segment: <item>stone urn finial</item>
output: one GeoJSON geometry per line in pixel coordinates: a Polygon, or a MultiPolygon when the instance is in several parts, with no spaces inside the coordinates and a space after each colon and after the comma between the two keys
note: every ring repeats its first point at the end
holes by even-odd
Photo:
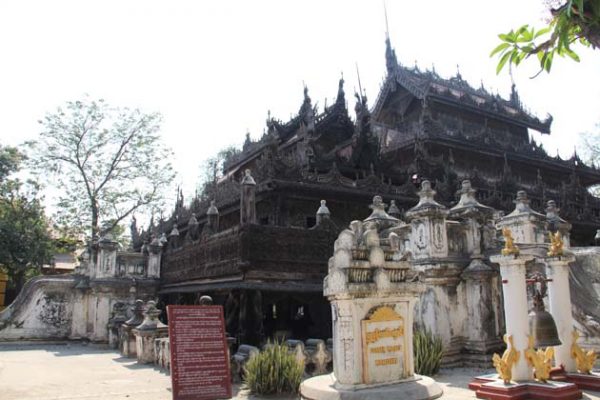
{"type": "Polygon", "coordinates": [[[526,212],[530,210],[530,200],[529,200],[526,192],[522,190],[517,192],[516,199],[515,198],[516,209],[522,212],[526,212]]]}
{"type": "Polygon", "coordinates": [[[316,216],[316,220],[317,224],[319,224],[325,219],[329,219],[330,217],[330,211],[327,206],[326,204],[326,200],[321,200],[319,209],[317,211],[316,216]]]}
{"type": "Polygon", "coordinates": [[[391,216],[399,219],[401,215],[401,211],[400,210],[397,206],[395,200],[391,200],[391,202],[387,212],[391,216]]]}
{"type": "Polygon", "coordinates": [[[246,169],[241,184],[244,185],[256,185],[256,183],[254,179],[251,174],[251,170],[250,169],[246,169]]]}
{"type": "Polygon", "coordinates": [[[133,315],[129,320],[125,321],[124,325],[133,326],[137,326],[143,322],[144,316],[144,303],[142,300],[138,299],[139,300],[136,300],[132,308],[132,311],[133,315]]]}
{"type": "Polygon", "coordinates": [[[210,205],[208,209],[206,214],[210,216],[211,215],[219,215],[219,212],[215,204],[215,200],[211,200],[210,205]]]}
{"type": "Polygon", "coordinates": [[[379,229],[384,229],[389,227],[399,222],[397,218],[390,216],[385,210],[386,205],[383,201],[382,197],[378,195],[373,197],[372,204],[368,207],[373,210],[370,216],[363,221],[366,223],[376,223],[379,229]]]}
{"type": "Polygon", "coordinates": [[[158,318],[161,313],[161,310],[157,308],[155,301],[151,300],[147,302],[146,308],[144,314],[144,320],[140,325],[135,328],[140,331],[154,330],[165,326],[158,318]]]}

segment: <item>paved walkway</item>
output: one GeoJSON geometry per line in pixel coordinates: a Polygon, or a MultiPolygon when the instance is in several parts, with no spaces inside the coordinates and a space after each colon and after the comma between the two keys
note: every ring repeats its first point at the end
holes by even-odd
{"type": "MultiPolygon", "coordinates": [[[[82,399],[89,400],[112,399],[143,400],[171,400],[170,377],[156,368],[138,365],[135,361],[120,356],[117,352],[93,345],[83,345],[75,342],[66,344],[48,344],[0,345],[0,400],[61,400],[82,399]]],[[[435,378],[444,388],[444,399],[452,400],[475,399],[474,393],[467,389],[467,385],[472,376],[485,372],[467,369],[445,370],[435,378]]],[[[234,387],[235,399],[259,399],[237,385],[234,387]]],[[[584,394],[584,399],[600,400],[600,392],[584,394]]]]}

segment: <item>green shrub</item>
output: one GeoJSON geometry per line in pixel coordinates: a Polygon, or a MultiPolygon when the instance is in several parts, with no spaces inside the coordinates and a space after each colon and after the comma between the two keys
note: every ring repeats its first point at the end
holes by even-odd
{"type": "Polygon", "coordinates": [[[304,371],[304,366],[298,363],[289,351],[288,347],[278,342],[275,342],[248,361],[245,367],[245,382],[251,392],[262,395],[266,394],[283,393],[289,392],[294,393],[298,391],[304,371]]]}
{"type": "Polygon", "coordinates": [[[423,331],[416,330],[413,337],[414,355],[414,360],[415,372],[418,374],[430,376],[436,374],[439,370],[443,353],[443,347],[441,338],[439,336],[435,336],[428,330],[423,331]]]}

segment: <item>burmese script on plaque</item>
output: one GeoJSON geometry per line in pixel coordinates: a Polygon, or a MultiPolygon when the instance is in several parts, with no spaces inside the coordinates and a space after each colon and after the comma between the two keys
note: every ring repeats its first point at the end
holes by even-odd
{"type": "Polygon", "coordinates": [[[205,400],[228,399],[232,397],[229,360],[224,323],[223,310],[222,306],[191,306],[169,305],[167,308],[170,343],[171,373],[173,400],[205,400]]]}
{"type": "MultiPolygon", "coordinates": [[[[406,343],[404,318],[392,306],[383,306],[376,309],[370,317],[362,321],[363,368],[363,381],[368,384],[393,382],[404,378],[406,369],[405,362],[405,355],[406,343]]],[[[398,304],[396,308],[404,309],[403,304],[398,304]]]]}

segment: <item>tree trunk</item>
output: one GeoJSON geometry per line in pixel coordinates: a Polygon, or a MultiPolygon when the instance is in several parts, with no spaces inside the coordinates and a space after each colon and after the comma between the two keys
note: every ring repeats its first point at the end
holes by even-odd
{"type": "Polygon", "coordinates": [[[20,293],[25,283],[25,271],[21,269],[18,269],[13,273],[12,278],[15,291],[15,298],[20,293]]]}
{"type": "Polygon", "coordinates": [[[98,214],[98,207],[96,202],[94,198],[91,201],[91,209],[92,213],[91,218],[91,239],[93,240],[97,239],[97,237],[99,233],[98,218],[99,218],[98,214]]]}

